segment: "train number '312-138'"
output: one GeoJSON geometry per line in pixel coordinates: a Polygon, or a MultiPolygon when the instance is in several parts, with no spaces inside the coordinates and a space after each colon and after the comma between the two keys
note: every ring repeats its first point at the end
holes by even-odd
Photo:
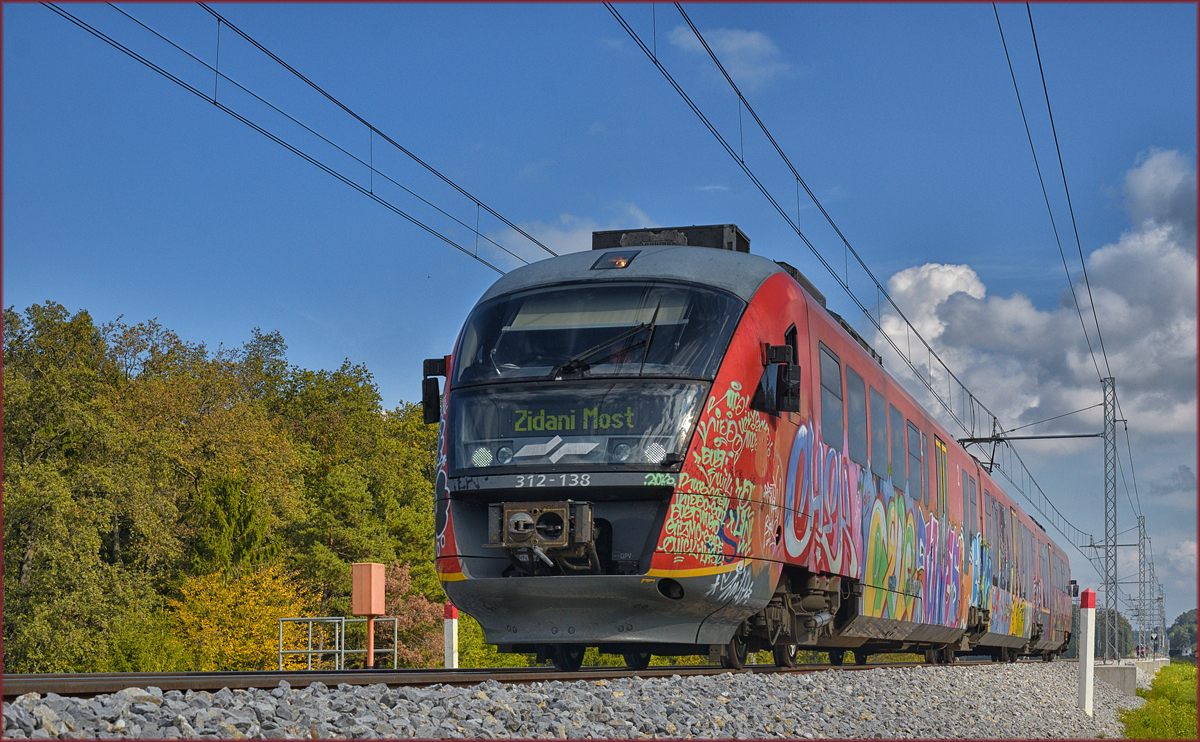
{"type": "Polygon", "coordinates": [[[590,487],[591,474],[569,474],[565,473],[557,475],[534,474],[524,475],[516,475],[516,488],[524,488],[566,486],[590,487]]]}

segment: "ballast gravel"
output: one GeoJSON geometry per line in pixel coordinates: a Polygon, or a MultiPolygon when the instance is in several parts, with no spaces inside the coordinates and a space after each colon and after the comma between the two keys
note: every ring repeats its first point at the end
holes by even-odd
{"type": "Polygon", "coordinates": [[[163,691],[156,688],[134,689],[83,699],[30,693],[3,707],[4,738],[167,738],[601,738],[605,739],[668,738],[1111,738],[1123,736],[1117,710],[1143,704],[1097,679],[1094,691],[1095,715],[1091,719],[1076,708],[1076,664],[1065,663],[835,670],[806,674],[724,674],[715,676],[505,684],[491,681],[465,688],[437,685],[424,688],[314,684],[294,689],[285,682],[270,690],[163,691]]]}

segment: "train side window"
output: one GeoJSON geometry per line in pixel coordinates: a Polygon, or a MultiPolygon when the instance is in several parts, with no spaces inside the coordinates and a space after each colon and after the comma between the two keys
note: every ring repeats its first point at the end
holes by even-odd
{"type": "Polygon", "coordinates": [[[976,488],[976,482],[973,477],[969,479],[970,489],[970,494],[969,501],[970,505],[969,528],[967,532],[972,536],[976,535],[979,531],[978,524],[978,519],[977,498],[978,492],[976,488]]]}
{"type": "Polygon", "coordinates": [[[906,459],[905,441],[904,436],[905,432],[903,416],[895,406],[889,405],[890,414],[891,468],[890,472],[892,485],[897,489],[903,489],[906,481],[905,463],[906,459]]]}
{"type": "Polygon", "coordinates": [[[910,496],[919,502],[922,498],[922,463],[921,435],[919,429],[909,420],[907,424],[908,446],[908,487],[910,496]]]}
{"type": "Polygon", "coordinates": [[[889,470],[888,462],[886,406],[883,396],[875,388],[870,387],[870,396],[871,450],[870,449],[871,469],[872,473],[882,478],[887,478],[889,470]]]}
{"type": "Polygon", "coordinates": [[[969,508],[968,501],[968,478],[965,473],[962,479],[962,528],[961,533],[964,537],[967,533],[969,508]]]}
{"type": "Polygon", "coordinates": [[[936,486],[935,503],[942,503],[946,497],[948,484],[947,480],[946,465],[947,450],[945,444],[935,435],[936,463],[936,468],[935,472],[936,480],[936,486]]]}
{"type": "Polygon", "coordinates": [[[843,421],[844,413],[842,391],[841,369],[839,359],[823,343],[819,345],[821,386],[821,427],[823,442],[841,453],[843,446],[843,421]]]}
{"type": "Polygon", "coordinates": [[[865,467],[868,463],[867,404],[865,381],[848,363],[845,368],[846,378],[846,398],[848,417],[848,454],[850,459],[865,467]]]}

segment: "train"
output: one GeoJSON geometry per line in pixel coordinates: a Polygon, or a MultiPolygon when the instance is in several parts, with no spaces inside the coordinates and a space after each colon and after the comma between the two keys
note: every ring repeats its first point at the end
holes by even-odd
{"type": "Polygon", "coordinates": [[[975,458],[884,369],[881,357],[797,268],[750,253],[748,237],[734,224],[594,232],[591,249],[524,265],[498,278],[473,307],[449,355],[424,361],[422,395],[426,423],[439,424],[435,492],[436,573],[450,602],[480,623],[486,641],[502,651],[533,654],[562,670],[578,670],[587,647],[622,656],[629,667],[643,670],[654,656],[703,655],[729,669],[743,668],[749,654],[769,649],[777,665],[794,666],[801,651],[826,651],[833,665],[886,652],[923,653],[928,662],[949,663],[964,655],[1055,658],[1069,646],[1073,584],[1066,552],[993,479],[988,467],[975,458]]]}

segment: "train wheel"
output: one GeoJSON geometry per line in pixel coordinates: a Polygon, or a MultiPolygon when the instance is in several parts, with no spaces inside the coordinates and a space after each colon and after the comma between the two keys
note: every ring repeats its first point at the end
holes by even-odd
{"type": "Polygon", "coordinates": [[[869,653],[864,650],[854,650],[854,660],[856,665],[866,665],[869,655],[869,653]]]}
{"type": "Polygon", "coordinates": [[[646,669],[649,665],[653,654],[649,652],[626,652],[623,655],[627,667],[636,671],[641,671],[646,669]]]}
{"type": "Polygon", "coordinates": [[[742,636],[738,630],[734,634],[726,648],[721,661],[722,667],[727,669],[740,670],[744,669],[748,653],[748,649],[742,636]]]}
{"type": "Polygon", "coordinates": [[[780,667],[795,667],[797,663],[797,657],[799,650],[798,645],[793,644],[774,646],[773,651],[775,664],[780,667]]]}
{"type": "Polygon", "coordinates": [[[1053,662],[1055,655],[1051,652],[1045,652],[1042,656],[1043,661],[1048,662],[1053,662]]]}
{"type": "Polygon", "coordinates": [[[833,666],[840,666],[843,664],[845,651],[844,649],[838,649],[834,650],[830,650],[828,654],[829,656],[829,664],[833,666]]]}
{"type": "Polygon", "coordinates": [[[551,659],[555,668],[561,671],[569,672],[578,671],[581,667],[585,651],[585,647],[574,645],[556,645],[552,648],[551,659]]]}

